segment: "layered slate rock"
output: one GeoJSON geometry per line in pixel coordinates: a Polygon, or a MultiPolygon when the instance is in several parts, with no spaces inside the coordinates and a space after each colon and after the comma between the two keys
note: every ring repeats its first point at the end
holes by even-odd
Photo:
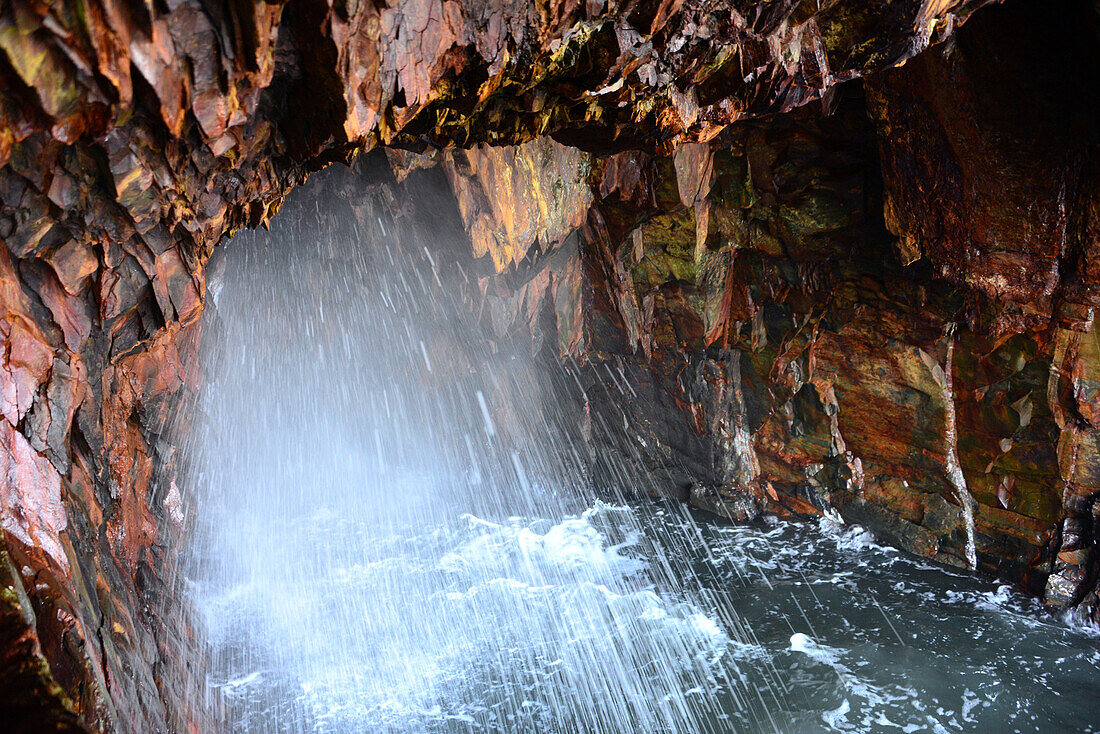
{"type": "Polygon", "coordinates": [[[508,154],[485,148],[451,153],[444,164],[462,202],[475,190],[486,203],[462,208],[471,235],[489,230],[501,245],[494,257],[506,274],[486,284],[494,326],[501,335],[526,328],[537,343],[556,342],[562,355],[594,365],[586,389],[591,430],[628,424],[645,440],[634,443],[607,429],[603,440],[633,454],[666,482],[656,489],[737,519],[768,513],[837,513],[918,554],[1013,579],[1051,604],[1096,613],[1097,432],[1093,417],[1095,285],[1087,285],[1096,138],[1061,72],[1068,51],[1087,89],[1097,89],[1095,37],[1071,4],[1041,9],[1018,5],[985,13],[944,48],[867,80],[868,94],[852,86],[837,92],[833,114],[824,118],[810,111],[730,126],[708,143],[680,143],[670,156],[637,151],[578,159],[573,149],[530,143],[508,154]],[[543,180],[518,191],[493,185],[507,157],[542,156],[565,188],[586,177],[592,197],[542,197],[543,180]],[[494,222],[495,211],[532,211],[518,204],[532,197],[556,213],[531,247],[532,219],[516,240],[513,220],[494,222]],[[1065,32],[1032,32],[1052,11],[1065,32]],[[552,233],[584,213],[586,221],[563,238],[552,233]],[[1024,48],[1029,78],[1009,60],[1024,48]],[[516,262],[506,246],[521,241],[525,259],[516,262]]]}
{"type": "Polygon", "coordinates": [[[576,360],[584,381],[584,435],[610,453],[634,455],[662,489],[729,516],[835,511],[876,528],[908,549],[948,562],[997,570],[1061,605],[1095,607],[1100,353],[1092,323],[1097,276],[1094,16],[1085,3],[1011,4],[974,13],[984,0],[791,2],[754,0],[552,3],[412,0],[396,3],[12,2],[0,6],[0,380],[3,434],[0,506],[6,556],[2,686],[13,720],[106,731],[202,730],[203,671],[186,661],[197,632],[180,597],[177,563],[188,498],[172,479],[182,456],[163,436],[201,380],[195,369],[206,260],[215,244],[238,228],[264,224],[309,172],[375,145],[390,145],[396,171],[438,164],[449,179],[474,249],[497,274],[484,276],[491,325],[503,339],[523,330],[540,352],[576,360]],[[867,92],[840,85],[865,76],[867,92]],[[638,435],[610,430],[626,421],[638,435]]]}
{"type": "MultiPolygon", "coordinates": [[[[1053,603],[1095,608],[1095,424],[1091,419],[1094,286],[1088,281],[1096,134],[1073,101],[1076,88],[1097,89],[1095,35],[1086,13],[1072,3],[1038,8],[1021,4],[985,12],[944,48],[868,80],[869,100],[854,91],[824,120],[806,112],[733,126],[705,145],[681,144],[669,158],[630,152],[584,162],[596,202],[579,234],[579,256],[599,263],[597,284],[615,314],[570,320],[562,345],[579,345],[576,323],[613,323],[665,384],[715,458],[710,470],[692,480],[699,497],[753,497],[757,508],[803,512],[832,508],[875,527],[912,551],[962,565],[980,565],[1021,581],[1053,603]],[[693,359],[703,359],[706,388],[692,382],[693,359]],[[1067,58],[1080,73],[1071,83],[1063,74],[1067,58]]],[[[681,439],[667,453],[690,453],[679,465],[707,467],[692,444],[681,439]]],[[[585,346],[623,353],[612,337],[585,346]]],[[[753,512],[738,498],[732,514],[753,512]]]]}

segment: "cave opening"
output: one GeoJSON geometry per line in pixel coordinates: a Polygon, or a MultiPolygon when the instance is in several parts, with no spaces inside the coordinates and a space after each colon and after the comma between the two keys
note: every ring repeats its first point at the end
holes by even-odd
{"type": "MultiPolygon", "coordinates": [[[[674,474],[646,471],[585,428],[587,393],[598,388],[583,367],[545,358],[530,340],[493,330],[485,318],[484,264],[474,259],[450,191],[434,172],[414,172],[402,185],[370,157],[350,168],[328,168],[293,195],[268,232],[241,232],[212,260],[202,345],[203,386],[180,441],[189,460],[179,479],[193,523],[184,571],[206,635],[194,663],[206,670],[208,729],[239,732],[574,732],[879,731],[974,727],[1007,721],[1051,729],[1088,726],[1088,711],[1032,711],[1025,705],[1048,688],[1087,690],[1097,648],[1076,629],[1038,624],[1033,603],[1005,586],[952,572],[877,544],[868,533],[827,516],[814,525],[769,520],[731,526],[678,500],[674,474]],[[953,653],[964,646],[973,652],[964,663],[953,653]]],[[[608,372],[598,389],[628,393],[608,372]]],[[[619,431],[619,446],[638,440],[623,421],[619,431]]]]}

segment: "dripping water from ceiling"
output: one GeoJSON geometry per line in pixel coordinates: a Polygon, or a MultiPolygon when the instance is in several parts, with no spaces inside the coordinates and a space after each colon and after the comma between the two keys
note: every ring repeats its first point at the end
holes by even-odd
{"type": "Polygon", "coordinates": [[[1032,715],[1019,702],[1033,699],[1036,691],[999,683],[1029,665],[1067,677],[1069,687],[1100,665],[1100,646],[1069,629],[1043,632],[1044,652],[1025,621],[1034,615],[1004,589],[967,580],[879,547],[859,531],[775,523],[751,527],[721,526],[682,505],[644,502],[649,484],[666,480],[641,472],[635,458],[608,459],[587,438],[583,380],[550,360],[535,358],[528,341],[503,337],[484,326],[483,265],[474,260],[448,194],[429,174],[415,174],[402,192],[366,167],[323,172],[296,194],[268,233],[244,232],[215,254],[203,327],[205,386],[184,446],[191,463],[184,481],[194,524],[188,574],[205,622],[214,730],[237,732],[763,732],[947,730],[1032,715]],[[950,653],[985,637],[973,659],[959,660],[950,653]],[[1004,654],[1010,639],[1029,653],[1004,654]],[[1043,657],[1062,653],[1061,668],[1043,657]]]}
{"type": "MultiPolygon", "coordinates": [[[[704,661],[728,639],[716,623],[686,599],[664,600],[650,588],[663,569],[646,567],[623,550],[640,542],[637,521],[622,504],[624,486],[590,486],[590,453],[574,428],[584,406],[561,386],[574,380],[535,363],[529,346],[491,337],[481,325],[479,273],[456,221],[415,221],[371,194],[342,196],[335,185],[286,211],[272,236],[247,232],[228,244],[213,265],[204,346],[209,359],[193,454],[202,512],[195,538],[197,581],[223,683],[228,720],[235,731],[393,731],[514,727],[561,731],[688,730],[696,716],[681,691],[717,683],[704,661]]],[[[721,682],[748,707],[766,708],[731,681],[721,682]]],[[[420,207],[441,192],[422,190],[420,207]]]]}

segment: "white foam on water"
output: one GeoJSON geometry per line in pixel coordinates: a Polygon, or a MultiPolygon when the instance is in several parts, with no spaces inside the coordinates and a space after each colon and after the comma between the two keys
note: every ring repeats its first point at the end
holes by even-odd
{"type": "MultiPolygon", "coordinates": [[[[281,641],[277,654],[284,659],[331,659],[332,646],[347,645],[351,666],[300,666],[301,702],[322,728],[412,731],[471,719],[480,727],[500,725],[495,717],[471,704],[488,693],[528,712],[531,719],[569,728],[579,725],[578,712],[601,717],[603,731],[631,731],[634,724],[615,723],[614,708],[633,711],[631,721],[647,720],[654,731],[691,731],[693,713],[680,705],[686,690],[714,692],[717,681],[700,672],[717,664],[734,642],[719,621],[687,599],[672,599],[654,589],[647,573],[648,563],[628,554],[637,540],[637,523],[631,508],[598,504],[581,514],[552,522],[514,517],[499,523],[466,514],[451,529],[433,532],[446,536],[435,562],[421,557],[394,556],[329,568],[305,600],[279,608],[286,591],[260,585],[233,588],[220,605],[236,607],[242,619],[256,615],[277,621],[272,639],[281,641]],[[335,603],[361,598],[406,579],[409,596],[392,606],[368,603],[362,611],[372,619],[347,631],[332,628],[332,638],[296,651],[291,629],[316,627],[335,603]],[[566,707],[533,699],[530,694],[549,685],[571,700],[566,707]],[[385,636],[389,650],[379,650],[348,639],[347,634],[385,636]],[[402,608],[418,610],[415,620],[401,620],[402,608]],[[356,657],[385,651],[385,656],[356,657]]],[[[340,523],[345,534],[356,528],[340,523]]]]}
{"type": "Polygon", "coordinates": [[[870,550],[891,554],[897,550],[879,544],[872,533],[859,525],[848,525],[823,515],[818,521],[818,529],[827,537],[835,542],[837,550],[858,553],[870,550]]]}
{"type": "Polygon", "coordinates": [[[803,633],[796,633],[790,637],[790,650],[804,654],[817,661],[833,667],[837,667],[838,651],[818,643],[811,637],[803,633]]]}
{"type": "Polygon", "coordinates": [[[802,632],[791,635],[789,650],[807,657],[815,662],[832,670],[838,689],[843,697],[843,703],[837,708],[823,712],[821,718],[829,730],[847,732],[888,731],[894,729],[905,731],[916,731],[930,726],[934,729],[943,725],[945,719],[954,714],[948,711],[934,717],[922,712],[916,691],[898,686],[882,686],[848,666],[847,660],[853,654],[842,649],[823,644],[802,632]],[[898,723],[898,718],[906,723],[898,723]]]}
{"type": "MultiPolygon", "coordinates": [[[[611,497],[624,487],[599,487],[578,457],[591,450],[540,369],[496,340],[488,344],[480,317],[486,296],[474,279],[462,279],[433,223],[420,231],[342,194],[333,204],[370,235],[351,236],[327,215],[291,220],[290,235],[225,249],[224,288],[213,267],[202,349],[210,350],[187,492],[197,510],[194,592],[205,619],[215,672],[210,686],[223,694],[227,714],[221,732],[309,734],[504,732],[551,734],[866,732],[1085,728],[1096,720],[1084,703],[1054,715],[1033,704],[1061,691],[1090,690],[1100,667],[1097,639],[1022,602],[1018,594],[885,548],[866,530],[825,519],[815,525],[768,519],[755,526],[719,526],[679,505],[589,503],[594,490],[611,497]]],[[[587,389],[575,372],[560,380],[587,389]]]]}
{"type": "Polygon", "coordinates": [[[822,720],[831,728],[835,730],[843,730],[843,726],[849,726],[848,715],[851,711],[851,707],[846,697],[841,704],[835,709],[822,713],[822,720]]]}
{"type": "Polygon", "coordinates": [[[622,554],[623,550],[636,542],[636,532],[620,544],[610,545],[589,519],[614,511],[629,511],[625,509],[598,505],[580,516],[566,518],[546,529],[544,519],[526,523],[515,517],[507,523],[493,523],[468,514],[462,517],[468,524],[473,537],[442,557],[439,563],[441,569],[453,573],[484,573],[488,571],[508,571],[543,583],[548,577],[568,575],[575,571],[583,578],[623,578],[645,570],[646,563],[622,554]]]}

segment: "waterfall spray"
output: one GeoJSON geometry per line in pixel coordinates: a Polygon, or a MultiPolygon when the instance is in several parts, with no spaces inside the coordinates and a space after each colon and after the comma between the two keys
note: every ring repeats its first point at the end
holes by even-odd
{"type": "MultiPolygon", "coordinates": [[[[875,545],[866,533],[825,522],[818,528],[775,522],[754,527],[719,525],[684,505],[636,500],[649,477],[626,455],[613,463],[592,444],[603,419],[591,414],[583,365],[533,358],[530,341],[492,332],[483,325],[482,274],[445,193],[423,184],[403,200],[376,177],[339,170],[323,174],[286,206],[270,234],[243,233],[212,262],[203,344],[206,381],[183,451],[192,460],[182,484],[195,527],[187,572],[208,635],[209,689],[219,703],[209,731],[313,733],[502,732],[590,734],[941,730],[984,727],[1020,715],[1033,693],[1004,683],[1041,657],[998,657],[1027,638],[1010,597],[993,586],[959,594],[959,580],[875,545]],[[926,597],[953,606],[956,624],[921,621],[926,597]],[[980,636],[992,653],[968,663],[955,655],[980,636]]],[[[1086,645],[1070,655],[1044,631],[1042,654],[1064,656],[1041,669],[1087,677],[1096,651],[1086,645]]],[[[632,390],[625,373],[598,369],[624,397],[632,390]]]]}
{"type": "Polygon", "coordinates": [[[568,426],[574,396],[546,394],[552,380],[525,350],[489,336],[476,320],[478,293],[446,238],[462,236],[438,220],[425,227],[369,197],[326,200],[326,209],[293,206],[274,235],[244,234],[228,245],[215,269],[205,346],[212,359],[197,432],[195,480],[204,510],[195,542],[199,585],[220,668],[229,677],[223,687],[233,725],[260,732],[292,720],[303,731],[385,731],[523,728],[560,731],[696,730],[694,707],[680,691],[717,683],[700,661],[718,654],[728,635],[689,602],[667,603],[653,593],[645,565],[623,553],[640,538],[632,513],[593,498],[614,499],[629,487],[588,487],[588,472],[568,426]]]}

